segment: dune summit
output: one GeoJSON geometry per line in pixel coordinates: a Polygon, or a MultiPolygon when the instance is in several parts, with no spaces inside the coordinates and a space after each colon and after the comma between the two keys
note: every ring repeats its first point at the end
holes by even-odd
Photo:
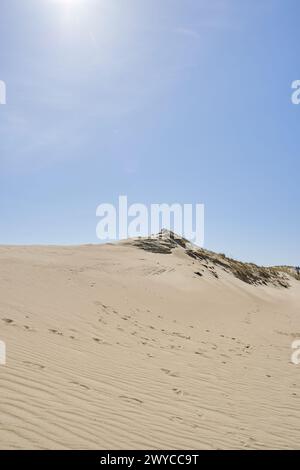
{"type": "Polygon", "coordinates": [[[163,237],[129,240],[116,244],[69,247],[0,247],[0,339],[6,343],[6,365],[0,366],[0,449],[233,449],[300,448],[300,412],[299,367],[291,362],[291,343],[300,337],[300,283],[292,267],[262,268],[252,264],[245,264],[191,245],[183,239],[171,234],[163,237]]]}

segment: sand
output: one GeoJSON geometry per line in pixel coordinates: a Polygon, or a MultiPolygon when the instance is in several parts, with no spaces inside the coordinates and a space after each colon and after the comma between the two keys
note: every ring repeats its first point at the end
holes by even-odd
{"type": "Polygon", "coordinates": [[[300,448],[300,367],[291,363],[291,342],[300,337],[300,282],[290,278],[290,288],[248,285],[216,265],[217,277],[179,247],[169,254],[147,252],[129,244],[122,243],[115,245],[68,247],[0,247],[0,339],[6,342],[8,363],[0,368],[0,449],[235,449],[300,448]]]}

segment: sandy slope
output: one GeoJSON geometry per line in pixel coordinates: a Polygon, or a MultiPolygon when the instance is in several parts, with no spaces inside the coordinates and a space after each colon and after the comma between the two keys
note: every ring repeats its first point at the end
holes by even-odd
{"type": "Polygon", "coordinates": [[[291,365],[291,342],[300,335],[300,283],[292,279],[290,289],[271,287],[255,287],[244,283],[218,268],[218,280],[206,270],[202,278],[193,273],[200,267],[178,247],[171,255],[149,253],[135,247],[121,245],[65,247],[0,247],[0,338],[7,343],[7,366],[0,366],[0,448],[108,448],[177,448],[181,449],[244,448],[300,448],[300,366],[291,365]]]}

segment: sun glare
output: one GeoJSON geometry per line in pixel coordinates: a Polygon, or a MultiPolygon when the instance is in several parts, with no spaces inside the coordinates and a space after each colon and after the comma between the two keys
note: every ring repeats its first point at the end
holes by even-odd
{"type": "Polygon", "coordinates": [[[53,4],[55,4],[57,9],[60,11],[63,16],[65,22],[70,22],[73,15],[78,15],[79,13],[79,7],[81,8],[84,4],[84,0],[51,0],[53,4]]]}

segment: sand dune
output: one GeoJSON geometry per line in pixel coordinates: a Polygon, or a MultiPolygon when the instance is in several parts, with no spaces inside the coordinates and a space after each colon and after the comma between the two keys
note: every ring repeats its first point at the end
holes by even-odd
{"type": "Polygon", "coordinates": [[[0,449],[147,449],[300,448],[300,394],[299,387],[300,367],[291,363],[291,342],[300,336],[300,282],[285,274],[265,279],[260,283],[243,282],[232,269],[207,258],[190,256],[184,246],[177,245],[167,252],[154,252],[132,241],[113,245],[70,247],[0,247],[0,339],[7,343],[7,365],[0,367],[0,449]]]}

